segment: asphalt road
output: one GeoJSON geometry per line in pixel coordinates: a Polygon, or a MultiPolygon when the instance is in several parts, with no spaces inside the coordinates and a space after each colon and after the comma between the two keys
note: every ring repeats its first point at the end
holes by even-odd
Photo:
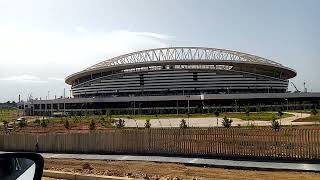
{"type": "Polygon", "coordinates": [[[153,156],[144,156],[122,155],[111,155],[77,154],[63,154],[43,153],[40,154],[45,158],[77,159],[92,160],[106,160],[129,161],[141,161],[162,162],[181,163],[186,164],[199,165],[203,165],[219,167],[245,168],[265,169],[276,170],[288,170],[303,171],[307,171],[320,172],[320,164],[302,163],[285,163],[279,162],[245,161],[227,160],[215,159],[195,158],[175,157],[153,156]]]}

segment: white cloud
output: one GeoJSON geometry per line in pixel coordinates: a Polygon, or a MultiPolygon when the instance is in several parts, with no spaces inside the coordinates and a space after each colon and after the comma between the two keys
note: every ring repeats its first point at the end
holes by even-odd
{"type": "Polygon", "coordinates": [[[48,77],[49,80],[62,81],[64,81],[64,78],[52,77],[48,77]]]}
{"type": "Polygon", "coordinates": [[[0,100],[10,100],[6,97],[16,97],[17,94],[25,95],[29,92],[33,92],[38,96],[44,97],[48,90],[52,92],[57,89],[60,93],[61,89],[70,87],[64,83],[63,77],[84,69],[108,58],[130,52],[150,48],[164,47],[170,45],[175,37],[155,32],[138,32],[123,30],[119,30],[107,32],[94,32],[84,26],[79,25],[74,27],[73,32],[62,32],[44,31],[37,29],[29,29],[25,27],[11,26],[0,25],[0,80],[3,87],[11,87],[9,88],[0,88],[0,94],[6,95],[0,100]],[[19,87],[14,84],[19,82],[19,87]]]}
{"type": "Polygon", "coordinates": [[[4,27],[0,26],[0,47],[1,51],[0,56],[0,66],[4,65],[8,63],[12,64],[32,66],[50,66],[50,64],[67,65],[79,66],[81,67],[90,65],[103,60],[107,57],[118,55],[122,53],[149,48],[163,47],[168,46],[170,40],[172,40],[173,36],[151,32],[136,32],[124,30],[120,30],[108,32],[91,32],[82,26],[76,26],[75,31],[84,33],[71,33],[51,32],[20,30],[22,28],[14,27],[4,27]]]}
{"type": "Polygon", "coordinates": [[[76,26],[75,29],[75,31],[82,33],[87,33],[88,32],[86,28],[82,26],[76,26]]]}
{"type": "Polygon", "coordinates": [[[5,81],[20,82],[37,83],[47,83],[47,81],[44,81],[42,80],[38,77],[32,75],[26,74],[21,74],[23,75],[13,76],[0,78],[0,81],[5,81]]]}

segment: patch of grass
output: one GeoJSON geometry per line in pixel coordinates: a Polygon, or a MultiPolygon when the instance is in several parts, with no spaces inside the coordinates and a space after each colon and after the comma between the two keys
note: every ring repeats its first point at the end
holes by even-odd
{"type": "Polygon", "coordinates": [[[304,118],[293,121],[295,122],[319,122],[320,124],[320,113],[318,113],[315,115],[311,114],[311,116],[304,118]]]}
{"type": "Polygon", "coordinates": [[[8,122],[15,121],[20,110],[16,108],[0,108],[0,122],[6,121],[8,122]]]}
{"type": "MultiPolygon", "coordinates": [[[[278,114],[278,112],[261,112],[255,113],[257,112],[253,112],[249,113],[249,116],[248,116],[244,113],[223,113],[218,117],[222,117],[226,116],[230,118],[240,118],[238,119],[253,121],[253,120],[258,121],[270,121],[275,117],[277,119],[279,119],[280,117],[278,114]]],[[[293,116],[293,115],[285,113],[284,113],[281,118],[283,118],[289,117],[293,116]]]]}

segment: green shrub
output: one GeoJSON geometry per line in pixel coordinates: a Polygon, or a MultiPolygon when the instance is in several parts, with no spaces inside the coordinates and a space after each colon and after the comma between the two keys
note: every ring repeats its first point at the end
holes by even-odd
{"type": "Polygon", "coordinates": [[[248,116],[249,118],[250,114],[250,110],[251,110],[249,105],[245,106],[245,112],[246,116],[248,116]]]}
{"type": "Polygon", "coordinates": [[[95,130],[96,129],[96,125],[95,120],[91,120],[89,126],[90,131],[91,130],[95,130]]]}
{"type": "Polygon", "coordinates": [[[278,116],[281,118],[284,114],[280,109],[278,112],[278,116]]]}
{"type": "Polygon", "coordinates": [[[188,126],[185,119],[182,119],[180,123],[180,128],[184,129],[187,128],[188,128],[188,126]]]}
{"type": "Polygon", "coordinates": [[[119,128],[124,128],[125,126],[125,120],[124,120],[120,118],[118,121],[117,123],[116,121],[116,127],[119,128]]]}
{"type": "Polygon", "coordinates": [[[225,128],[230,128],[233,121],[233,120],[226,117],[226,115],[223,119],[222,124],[225,128]]]}
{"type": "Polygon", "coordinates": [[[40,119],[35,119],[37,120],[33,121],[34,124],[40,124],[40,119]]]}
{"type": "Polygon", "coordinates": [[[146,119],[145,126],[145,128],[150,128],[151,126],[150,119],[146,119]]]}
{"type": "Polygon", "coordinates": [[[272,129],[274,129],[276,131],[280,129],[280,123],[278,121],[277,122],[275,118],[273,118],[271,124],[272,129]]]}
{"type": "Polygon", "coordinates": [[[106,126],[106,122],[107,122],[103,116],[102,118],[101,116],[100,121],[101,126],[105,127],[106,126]]]}
{"type": "Polygon", "coordinates": [[[47,127],[48,125],[48,120],[44,119],[40,122],[40,125],[43,127],[47,127]]]}
{"type": "Polygon", "coordinates": [[[70,124],[68,120],[66,119],[64,122],[64,126],[66,129],[70,129],[70,124]]]}
{"type": "Polygon", "coordinates": [[[19,122],[18,125],[21,129],[22,128],[26,126],[27,126],[27,121],[23,120],[19,122]]]}
{"type": "Polygon", "coordinates": [[[318,114],[318,112],[314,107],[311,111],[312,115],[314,115],[314,116],[318,114]]]}

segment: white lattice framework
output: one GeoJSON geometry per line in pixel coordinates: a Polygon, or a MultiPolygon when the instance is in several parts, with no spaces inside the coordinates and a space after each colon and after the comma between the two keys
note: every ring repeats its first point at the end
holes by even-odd
{"type": "Polygon", "coordinates": [[[202,60],[223,61],[235,61],[250,62],[260,64],[265,64],[274,65],[278,66],[283,67],[282,65],[274,61],[257,56],[240,52],[222,49],[213,48],[193,47],[171,47],[167,48],[162,48],[139,51],[115,57],[104,61],[94,65],[85,70],[92,70],[101,68],[106,67],[111,67],[121,65],[129,64],[150,62],[161,61],[170,61],[172,60],[177,61],[181,60],[182,61],[202,60]]]}

